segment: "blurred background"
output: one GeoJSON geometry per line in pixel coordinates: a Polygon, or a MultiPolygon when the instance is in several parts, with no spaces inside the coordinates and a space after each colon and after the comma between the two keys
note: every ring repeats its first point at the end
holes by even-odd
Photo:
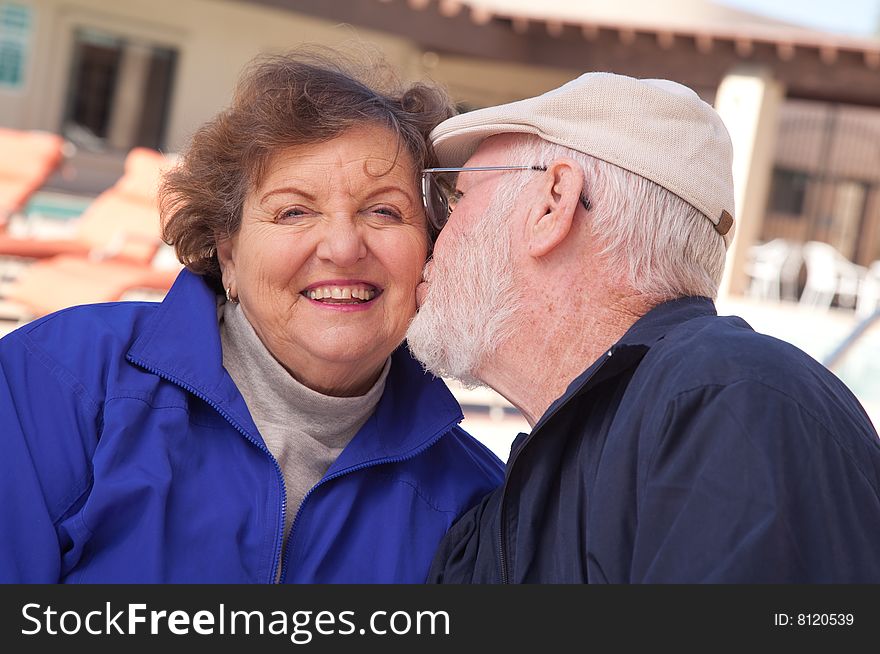
{"type": "MultiPolygon", "coordinates": [[[[171,254],[159,241],[154,192],[158,177],[195,129],[227,104],[241,68],[256,55],[311,42],[360,51],[365,44],[378,51],[408,79],[431,79],[447,86],[462,111],[536,95],[590,70],[673,79],[690,86],[720,112],[734,140],[737,228],[718,305],[720,313],[738,313],[758,330],[794,343],[840,374],[880,425],[880,330],[875,319],[880,302],[880,18],[877,0],[778,0],[618,0],[232,0],[0,0],[0,335],[49,311],[84,302],[161,298],[179,268],[171,254]]],[[[453,387],[467,414],[464,426],[506,460],[512,438],[529,427],[515,409],[493,392],[453,387]]]]}

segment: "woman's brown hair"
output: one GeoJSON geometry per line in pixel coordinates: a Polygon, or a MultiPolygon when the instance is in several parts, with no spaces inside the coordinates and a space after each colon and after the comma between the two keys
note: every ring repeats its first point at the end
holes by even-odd
{"type": "Polygon", "coordinates": [[[421,82],[404,87],[389,73],[385,64],[354,65],[337,53],[298,51],[282,55],[260,56],[250,64],[240,79],[230,106],[195,132],[178,165],[164,176],[159,195],[164,240],[175,248],[179,260],[195,273],[202,274],[218,290],[222,289],[216,246],[218,238],[236,233],[240,225],[244,201],[249,191],[259,186],[274,155],[288,147],[328,141],[361,124],[382,125],[398,138],[399,147],[410,155],[417,169],[433,165],[433,154],[427,137],[432,128],[455,112],[446,94],[440,88],[421,82]]]}

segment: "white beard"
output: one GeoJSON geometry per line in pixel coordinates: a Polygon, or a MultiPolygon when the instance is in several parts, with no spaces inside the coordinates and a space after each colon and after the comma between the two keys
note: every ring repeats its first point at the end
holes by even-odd
{"type": "Polygon", "coordinates": [[[426,297],[407,333],[407,340],[410,351],[433,374],[458,380],[467,387],[472,388],[484,383],[476,377],[478,370],[518,326],[518,310],[523,303],[516,292],[515,271],[511,256],[512,235],[505,218],[512,207],[511,194],[499,192],[482,217],[475,219],[471,232],[456,234],[454,240],[444,239],[442,252],[424,272],[429,283],[426,297]]]}

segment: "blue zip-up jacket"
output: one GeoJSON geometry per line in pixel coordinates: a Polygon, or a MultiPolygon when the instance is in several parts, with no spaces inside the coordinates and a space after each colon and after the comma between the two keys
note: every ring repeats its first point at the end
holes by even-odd
{"type": "Polygon", "coordinates": [[[616,344],[570,384],[565,394],[550,406],[531,432],[514,441],[504,484],[453,526],[440,548],[428,580],[449,583],[832,583],[880,582],[880,441],[866,413],[843,383],[808,355],[785,342],[755,332],[739,317],[718,317],[710,299],[687,298],[661,304],[639,319],[616,344]]]}
{"type": "Polygon", "coordinates": [[[403,347],[395,351],[384,393],[375,411],[316,486],[307,495],[295,519],[286,552],[282,552],[285,506],[282,474],[255,427],[242,396],[223,367],[215,296],[200,277],[184,271],[161,304],[133,302],[86,306],[65,310],[28,324],[0,341],[0,582],[272,583],[280,567],[282,581],[294,583],[423,583],[438,542],[455,519],[501,481],[502,462],[457,426],[462,417],[459,406],[442,381],[425,374],[403,347]]]}

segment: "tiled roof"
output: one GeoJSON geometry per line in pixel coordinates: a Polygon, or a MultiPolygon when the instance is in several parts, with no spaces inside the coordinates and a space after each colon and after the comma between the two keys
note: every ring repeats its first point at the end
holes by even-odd
{"type": "Polygon", "coordinates": [[[494,21],[509,21],[513,31],[519,33],[540,30],[558,38],[568,28],[580,29],[584,39],[595,40],[601,31],[616,31],[623,42],[634,40],[636,34],[654,34],[662,47],[671,47],[677,37],[694,38],[700,51],[710,51],[715,41],[734,43],[738,53],[746,57],[757,43],[775,45],[779,59],[788,60],[794,57],[798,49],[818,50],[822,60],[831,63],[841,51],[863,53],[866,66],[880,69],[880,40],[847,36],[799,26],[703,0],[631,0],[612,2],[605,0],[452,0],[376,0],[380,2],[405,2],[412,10],[437,12],[441,17],[452,18],[464,14],[475,24],[484,25],[494,21]]]}

